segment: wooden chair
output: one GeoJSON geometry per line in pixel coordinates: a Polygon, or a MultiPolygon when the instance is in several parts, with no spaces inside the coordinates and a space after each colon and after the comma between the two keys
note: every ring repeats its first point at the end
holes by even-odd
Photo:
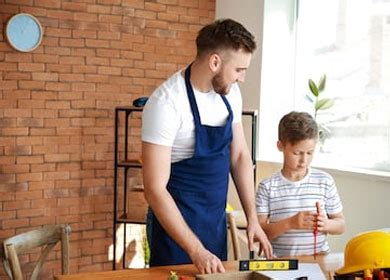
{"type": "Polygon", "coordinates": [[[48,225],[50,226],[45,226],[40,229],[34,230],[11,237],[3,241],[3,263],[4,269],[10,279],[17,280],[21,280],[23,279],[21,267],[19,260],[18,255],[38,247],[46,246],[36,264],[34,268],[30,279],[33,280],[37,279],[47,256],[57,243],[61,241],[62,263],[62,274],[69,274],[69,236],[71,229],[69,225],[48,225]]]}
{"type": "Polygon", "coordinates": [[[233,212],[227,212],[227,218],[229,229],[231,236],[232,245],[233,251],[234,260],[240,260],[241,256],[240,250],[240,246],[238,236],[238,230],[233,212]]]}

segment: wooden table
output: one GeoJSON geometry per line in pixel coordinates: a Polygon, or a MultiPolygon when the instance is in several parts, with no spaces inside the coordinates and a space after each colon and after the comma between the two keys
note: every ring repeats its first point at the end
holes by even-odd
{"type": "MultiPolygon", "coordinates": [[[[188,265],[164,266],[145,269],[130,269],[111,271],[83,273],[71,275],[65,275],[55,276],[54,280],[115,280],[136,279],[143,280],[141,279],[163,280],[167,280],[170,273],[170,271],[176,271],[178,275],[183,276],[189,280],[193,280],[198,273],[194,265],[190,264],[188,265]]],[[[330,279],[330,274],[343,265],[343,253],[332,253],[332,254],[317,256],[317,260],[314,260],[313,256],[304,256],[298,258],[300,262],[309,263],[318,263],[328,279],[330,279]]],[[[239,261],[228,261],[223,263],[226,271],[231,272],[238,271],[239,261]]]]}

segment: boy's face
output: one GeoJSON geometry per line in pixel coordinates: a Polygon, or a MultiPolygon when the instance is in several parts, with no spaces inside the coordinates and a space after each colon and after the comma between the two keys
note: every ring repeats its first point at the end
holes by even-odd
{"type": "Polygon", "coordinates": [[[290,142],[284,143],[278,140],[277,145],[279,151],[283,152],[284,160],[284,169],[288,169],[285,171],[296,172],[305,172],[310,165],[312,161],[316,146],[317,142],[317,139],[306,139],[298,142],[293,145],[290,142]]]}

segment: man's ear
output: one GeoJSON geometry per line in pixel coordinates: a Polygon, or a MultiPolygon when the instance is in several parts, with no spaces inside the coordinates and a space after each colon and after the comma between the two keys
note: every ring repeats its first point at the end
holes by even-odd
{"type": "Polygon", "coordinates": [[[222,63],[221,58],[217,53],[213,53],[209,58],[209,65],[210,69],[213,73],[218,72],[220,68],[222,63]]]}
{"type": "Polygon", "coordinates": [[[279,140],[277,142],[277,146],[278,150],[282,152],[284,150],[284,146],[282,142],[279,140]]]}

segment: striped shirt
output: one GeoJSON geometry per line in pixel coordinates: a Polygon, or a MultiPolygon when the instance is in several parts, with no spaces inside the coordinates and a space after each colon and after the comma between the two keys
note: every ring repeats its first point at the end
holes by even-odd
{"type": "MultiPolygon", "coordinates": [[[[270,224],[292,216],[301,211],[311,211],[316,212],[316,201],[320,202],[322,213],[333,214],[342,212],[343,207],[333,178],[325,172],[314,169],[309,169],[307,174],[302,180],[294,182],[287,179],[279,172],[261,182],[257,190],[256,197],[256,205],[257,213],[261,215],[268,215],[270,224]]],[[[274,254],[278,257],[285,256],[310,255],[314,253],[314,240],[313,231],[309,230],[290,230],[270,241],[272,242],[274,254]]],[[[319,232],[317,236],[317,252],[329,252],[330,248],[326,239],[326,234],[319,232]]]]}

